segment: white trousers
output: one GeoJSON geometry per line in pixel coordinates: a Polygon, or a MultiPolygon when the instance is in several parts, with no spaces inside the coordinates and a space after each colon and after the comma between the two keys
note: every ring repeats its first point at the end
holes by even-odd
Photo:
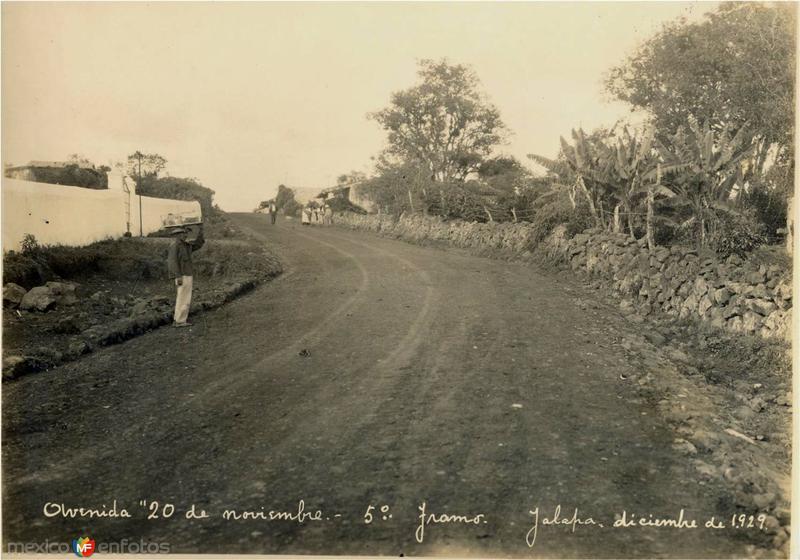
{"type": "Polygon", "coordinates": [[[177,285],[177,280],[176,278],[177,293],[174,317],[174,321],[177,323],[186,323],[188,316],[191,302],[193,277],[191,276],[182,276],[182,281],[181,285],[177,285]]]}

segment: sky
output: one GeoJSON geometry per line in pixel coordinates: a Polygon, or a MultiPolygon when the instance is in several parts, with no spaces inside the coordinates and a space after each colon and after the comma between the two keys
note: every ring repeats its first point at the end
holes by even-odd
{"type": "Polygon", "coordinates": [[[75,152],[100,165],[122,161],[136,150],[159,153],[168,160],[167,171],[172,176],[193,177],[216,191],[216,202],[227,211],[248,211],[274,195],[278,184],[319,189],[334,185],[338,176],[353,170],[370,172],[373,157],[385,146],[385,133],[366,114],[387,106],[391,93],[415,85],[418,59],[441,59],[472,66],[512,134],[496,152],[526,161],[529,153],[555,157],[561,135],[568,136],[573,127],[609,126],[630,114],[629,107],[603,92],[603,75],[669,21],[682,15],[697,20],[717,4],[700,2],[374,3],[26,3],[2,2],[2,161],[21,165],[31,160],[63,160],[75,152]]]}

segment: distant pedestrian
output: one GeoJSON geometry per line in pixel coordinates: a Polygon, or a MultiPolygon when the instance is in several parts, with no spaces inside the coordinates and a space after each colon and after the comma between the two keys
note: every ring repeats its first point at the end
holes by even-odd
{"type": "Polygon", "coordinates": [[[170,279],[174,279],[177,289],[173,326],[178,327],[192,326],[187,321],[192,297],[193,281],[192,253],[202,247],[205,242],[201,228],[193,239],[188,239],[189,230],[183,227],[173,229],[174,237],[168,252],[168,270],[170,279]]]}
{"type": "Polygon", "coordinates": [[[275,201],[271,202],[270,203],[269,208],[269,212],[271,220],[271,224],[274,225],[276,222],[277,208],[274,202],[275,201]]]}
{"type": "Polygon", "coordinates": [[[327,225],[332,225],[332,213],[333,215],[332,209],[329,205],[325,205],[324,210],[324,223],[327,225]]]}
{"type": "Polygon", "coordinates": [[[302,225],[310,225],[311,217],[311,209],[308,207],[303,207],[301,211],[301,221],[302,225]]]}

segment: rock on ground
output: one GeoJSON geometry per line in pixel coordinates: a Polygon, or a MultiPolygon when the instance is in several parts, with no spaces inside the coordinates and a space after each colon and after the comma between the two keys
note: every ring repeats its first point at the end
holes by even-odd
{"type": "Polygon", "coordinates": [[[45,286],[40,286],[32,289],[25,294],[20,303],[20,308],[24,310],[29,310],[43,312],[53,309],[57,305],[57,300],[49,287],[45,286]]]}
{"type": "Polygon", "coordinates": [[[23,287],[13,283],[7,283],[3,288],[3,306],[8,307],[15,308],[19,306],[27,291],[23,287]]]}

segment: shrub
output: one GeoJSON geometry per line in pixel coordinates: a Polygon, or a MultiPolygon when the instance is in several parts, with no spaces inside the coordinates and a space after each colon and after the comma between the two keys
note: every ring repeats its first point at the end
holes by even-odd
{"type": "Polygon", "coordinates": [[[10,251],[4,255],[3,262],[3,283],[13,282],[27,289],[40,285],[54,278],[54,274],[47,266],[31,256],[20,252],[10,251]]]}
{"type": "Polygon", "coordinates": [[[297,201],[293,197],[284,203],[282,207],[283,212],[285,216],[294,217],[299,217],[301,210],[303,206],[297,201]]]}
{"type": "Polygon", "coordinates": [[[574,208],[567,194],[560,191],[555,191],[538,199],[538,204],[532,211],[530,221],[532,234],[531,238],[535,246],[542,241],[558,226],[563,223],[565,236],[569,238],[594,226],[594,222],[586,202],[580,202],[574,208]]]}
{"type": "Polygon", "coordinates": [[[584,201],[572,212],[566,224],[566,234],[567,238],[571,238],[577,234],[582,232],[594,226],[595,222],[587,205],[584,201]]]}
{"type": "Polygon", "coordinates": [[[160,278],[166,275],[166,244],[156,245],[144,240],[133,238],[101,241],[82,247],[56,246],[39,247],[35,253],[18,253],[11,251],[4,255],[3,266],[3,282],[14,282],[28,289],[58,278],[79,279],[98,273],[102,273],[112,279],[126,280],[160,278]]]}
{"type": "Polygon", "coordinates": [[[168,177],[159,178],[152,176],[143,176],[140,183],[137,187],[137,194],[157,198],[196,201],[200,204],[204,219],[213,217],[218,211],[214,206],[213,201],[214,191],[202,185],[193,179],[186,178],[168,177]]]}
{"type": "Polygon", "coordinates": [[[21,253],[24,255],[31,256],[37,254],[40,248],[40,247],[36,238],[34,235],[28,233],[24,235],[21,244],[21,253]]]}
{"type": "Polygon", "coordinates": [[[476,181],[469,181],[465,183],[454,182],[450,183],[429,183],[421,197],[428,213],[447,219],[459,219],[470,222],[508,221],[502,210],[488,193],[483,185],[476,181]]]}
{"type": "Polygon", "coordinates": [[[778,230],[786,228],[787,214],[787,203],[785,193],[765,185],[755,185],[749,192],[743,195],[742,203],[753,210],[754,217],[764,225],[764,233],[771,242],[777,242],[780,237],[778,230]]]}
{"type": "Polygon", "coordinates": [[[338,213],[343,212],[352,212],[360,214],[366,214],[367,212],[361,207],[353,203],[345,197],[335,196],[325,202],[330,206],[331,210],[338,213]]]}
{"type": "Polygon", "coordinates": [[[81,167],[76,164],[70,164],[63,167],[30,167],[31,180],[43,183],[73,186],[95,189],[108,189],[106,172],[110,169],[106,167],[94,168],[81,167]]]}
{"type": "Polygon", "coordinates": [[[719,211],[711,224],[708,240],[709,247],[722,257],[726,257],[733,254],[744,257],[756,248],[767,242],[766,227],[757,217],[756,212],[752,210],[744,213],[739,213],[719,211]]]}

